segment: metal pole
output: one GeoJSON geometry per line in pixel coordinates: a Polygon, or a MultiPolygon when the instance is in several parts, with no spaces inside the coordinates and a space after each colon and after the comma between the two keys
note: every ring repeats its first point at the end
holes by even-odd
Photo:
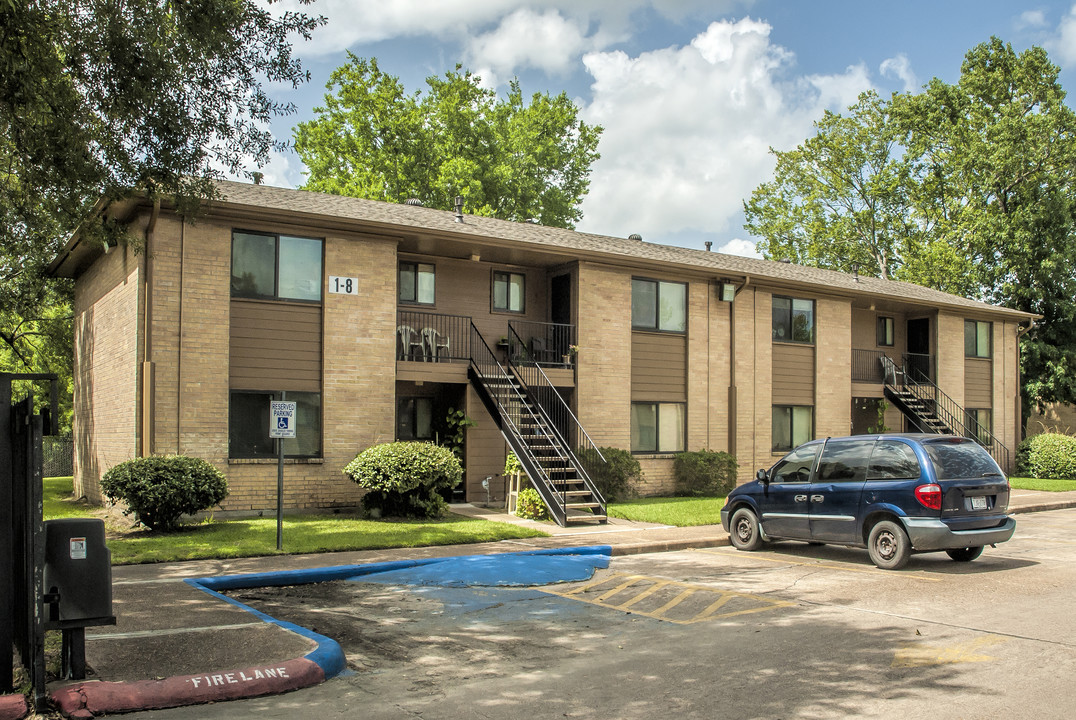
{"type": "Polygon", "coordinates": [[[277,439],[278,468],[277,479],[277,522],[276,549],[281,552],[283,548],[282,541],[283,498],[283,446],[284,442],[282,438],[277,439]]]}

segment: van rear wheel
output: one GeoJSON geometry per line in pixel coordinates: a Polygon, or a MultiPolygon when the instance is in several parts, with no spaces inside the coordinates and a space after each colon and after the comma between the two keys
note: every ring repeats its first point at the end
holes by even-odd
{"type": "Polygon", "coordinates": [[[983,551],[983,545],[978,547],[960,548],[946,550],[947,555],[953,560],[959,562],[969,562],[979,557],[983,551]]]}
{"type": "Polygon", "coordinates": [[[901,568],[908,562],[911,552],[910,541],[904,529],[898,524],[892,521],[884,520],[875,524],[871,529],[868,540],[868,549],[871,559],[878,568],[889,570],[896,570],[901,568]]]}

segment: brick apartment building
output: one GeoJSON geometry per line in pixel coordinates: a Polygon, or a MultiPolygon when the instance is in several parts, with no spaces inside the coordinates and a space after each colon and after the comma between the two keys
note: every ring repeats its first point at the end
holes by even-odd
{"type": "MultiPolygon", "coordinates": [[[[1009,471],[1020,432],[1018,337],[1034,316],[904,283],[734,256],[424,208],[224,181],[220,199],[192,224],[165,208],[134,200],[108,209],[145,243],[143,253],[124,246],[106,249],[73,237],[51,267],[56,275],[75,278],[75,491],[100,502],[99,479],[109,467],[136,456],[177,453],[204,457],[226,473],[231,490],[224,511],[260,511],[276,506],[276,453],[268,434],[268,402],[280,398],[297,401],[298,436],[284,443],[286,508],[352,507],[361,493],[340,471],[361,449],[394,439],[442,439],[449,409],[462,409],[478,424],[466,430],[464,500],[480,502],[504,493],[501,473],[508,448],[526,458],[531,475],[545,475],[554,489],[569,475],[586,474],[575,456],[597,445],[631,449],[645,470],[644,494],[671,491],[673,453],[704,448],[734,453],[744,480],[805,439],[866,432],[883,424],[893,430],[935,429],[977,437],[1009,471]]],[[[594,500],[579,483],[566,502],[594,500]]]]}

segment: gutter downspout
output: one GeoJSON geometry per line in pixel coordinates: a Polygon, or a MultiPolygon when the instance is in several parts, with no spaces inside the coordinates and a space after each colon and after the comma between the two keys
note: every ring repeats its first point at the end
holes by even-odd
{"type": "Polygon", "coordinates": [[[155,197],[149,220],[144,232],[144,242],[142,263],[143,269],[143,298],[144,307],[142,337],[143,343],[141,403],[140,456],[145,457],[153,455],[155,379],[155,365],[152,359],[152,295],[153,294],[151,252],[155,235],[155,228],[160,212],[160,199],[155,197]]]}
{"type": "MultiPolygon", "coordinates": [[[[729,416],[727,445],[729,454],[737,456],[737,431],[739,422],[738,413],[737,378],[736,368],[737,364],[736,339],[737,333],[735,308],[736,296],[729,304],[729,354],[730,370],[728,394],[728,412],[729,416]]],[[[745,276],[743,285],[737,289],[736,295],[749,286],[751,280],[749,276],[745,276]]]]}

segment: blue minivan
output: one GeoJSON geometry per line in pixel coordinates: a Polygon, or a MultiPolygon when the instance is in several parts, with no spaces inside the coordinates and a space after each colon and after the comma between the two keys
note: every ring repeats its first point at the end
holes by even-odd
{"type": "Polygon", "coordinates": [[[966,437],[923,434],[882,434],[816,440],[797,447],[767,470],[759,470],[756,479],[731,491],[721,512],[722,523],[737,550],[757,550],[765,541],[794,540],[868,548],[871,559],[880,569],[900,569],[914,552],[946,551],[953,560],[967,562],[979,557],[984,547],[1009,540],[1015,531],[1015,519],[1007,514],[1010,486],[999,466],[981,445],[966,437]]]}

